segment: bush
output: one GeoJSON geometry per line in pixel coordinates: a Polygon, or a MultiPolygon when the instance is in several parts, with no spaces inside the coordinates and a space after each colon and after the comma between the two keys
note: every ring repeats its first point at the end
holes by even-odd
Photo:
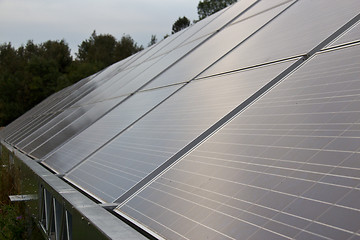
{"type": "Polygon", "coordinates": [[[10,202],[9,195],[14,195],[19,194],[19,179],[15,173],[15,169],[11,169],[7,166],[3,166],[3,161],[0,161],[1,165],[0,174],[0,239],[3,240],[21,240],[25,239],[32,240],[43,239],[42,235],[40,231],[37,227],[31,216],[27,213],[25,203],[23,202],[10,202]]]}

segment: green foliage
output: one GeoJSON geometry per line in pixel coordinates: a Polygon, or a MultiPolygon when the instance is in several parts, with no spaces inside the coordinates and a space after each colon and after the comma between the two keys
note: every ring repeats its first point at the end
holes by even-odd
{"type": "Polygon", "coordinates": [[[49,41],[39,44],[35,44],[31,41],[17,49],[13,48],[10,43],[0,45],[0,126],[4,126],[11,122],[38,103],[53,93],[99,71],[104,68],[137,52],[143,49],[141,45],[140,48],[129,35],[125,35],[118,41],[112,36],[108,34],[104,35],[98,35],[94,31],[90,38],[82,42],[76,55],[77,59],[73,60],[70,52],[70,48],[64,40],[58,41],[49,41]]]}
{"type": "Polygon", "coordinates": [[[141,50],[142,50],[142,47],[138,47],[137,45],[131,37],[127,35],[122,36],[121,40],[117,41],[112,35],[107,34],[103,35],[104,34],[97,35],[95,31],[94,31],[89,39],[85,40],[79,45],[79,49],[76,55],[79,62],[88,63],[94,64],[97,68],[99,70],[104,68],[141,50]]]}
{"type": "Polygon", "coordinates": [[[18,210],[14,207],[10,205],[1,205],[0,208],[0,216],[1,214],[0,223],[0,239],[24,239],[24,233],[26,230],[26,226],[22,223],[25,221],[22,215],[18,215],[18,210]]]}
{"type": "Polygon", "coordinates": [[[7,124],[54,92],[59,90],[59,82],[62,87],[63,85],[60,80],[62,76],[68,74],[67,68],[72,64],[72,59],[69,47],[63,39],[60,41],[48,41],[38,45],[29,40],[26,45],[14,50],[10,43],[0,45],[0,117],[0,125],[2,126],[7,124]]]}
{"type": "Polygon", "coordinates": [[[0,174],[0,239],[9,240],[20,240],[27,239],[31,240],[42,239],[42,235],[30,215],[26,212],[26,208],[24,203],[20,202],[16,203],[11,203],[9,199],[9,195],[14,195],[20,193],[19,188],[19,174],[15,167],[11,168],[2,166],[7,163],[2,159],[0,162],[1,163],[0,174]]]}
{"type": "Polygon", "coordinates": [[[197,8],[199,19],[200,20],[206,18],[206,17],[211,15],[216,12],[217,12],[226,7],[238,1],[236,0],[204,0],[199,2],[197,8]]]}
{"type": "Polygon", "coordinates": [[[156,35],[152,35],[151,38],[150,42],[148,43],[148,47],[149,47],[157,43],[157,39],[156,35]]]}
{"type": "Polygon", "coordinates": [[[99,68],[103,68],[113,63],[114,63],[115,52],[116,40],[113,36],[108,34],[104,35],[97,35],[95,31],[94,31],[89,39],[82,42],[76,55],[80,62],[86,62],[98,64],[99,68]]]}
{"type": "Polygon", "coordinates": [[[190,20],[184,16],[185,17],[179,17],[178,20],[176,20],[172,27],[172,34],[173,34],[186,28],[190,25],[190,20]]]}

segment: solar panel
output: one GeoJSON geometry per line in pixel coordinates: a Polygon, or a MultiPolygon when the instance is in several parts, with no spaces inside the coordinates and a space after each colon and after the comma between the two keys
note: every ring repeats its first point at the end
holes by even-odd
{"type": "Polygon", "coordinates": [[[42,127],[47,123],[51,121],[59,121],[58,114],[67,109],[80,99],[96,88],[96,82],[100,81],[100,80],[104,81],[108,80],[109,75],[113,74],[114,66],[120,65],[117,63],[103,71],[89,78],[83,80],[81,85],[74,85],[79,87],[75,88],[70,88],[66,95],[57,97],[56,98],[57,94],[53,94],[56,96],[53,100],[53,96],[48,97],[52,100],[52,104],[45,105],[43,108],[41,103],[39,107],[32,110],[28,113],[32,116],[31,117],[30,121],[26,122],[28,124],[21,124],[19,128],[10,136],[6,140],[12,144],[16,145],[27,138],[41,127],[42,127]],[[35,110],[41,110],[39,112],[35,110]],[[58,119],[56,120],[56,116],[58,119]]]}
{"type": "Polygon", "coordinates": [[[354,26],[336,41],[330,46],[334,46],[344,44],[351,42],[360,41],[360,23],[359,23],[354,26]]]}
{"type": "Polygon", "coordinates": [[[100,202],[119,204],[114,212],[151,234],[168,239],[333,239],[360,240],[360,95],[360,22],[360,1],[296,0],[242,0],[134,55],[107,68],[51,96],[1,131],[1,138],[29,155],[38,159],[54,172],[100,202]]]}
{"type": "MultiPolygon", "coordinates": [[[[155,46],[133,58],[133,61],[127,60],[122,61],[111,66],[95,76],[91,83],[92,88],[84,96],[78,97],[74,107],[78,107],[77,111],[69,117],[68,116],[72,110],[68,110],[58,116],[52,115],[35,119],[21,129],[15,139],[8,139],[12,142],[17,145],[25,151],[30,153],[35,157],[40,158],[44,157],[60,145],[89,126],[85,124],[80,128],[76,127],[76,132],[68,129],[75,129],[75,127],[68,125],[68,119],[75,122],[77,117],[91,115],[92,112],[86,113],[82,110],[91,109],[83,105],[91,104],[111,98],[118,98],[136,91],[164,71],[198,45],[201,44],[205,37],[196,39],[185,44],[185,40],[198,34],[198,30],[204,30],[210,22],[212,25],[221,23],[232,15],[222,19],[219,16],[225,11],[223,11],[204,21],[198,25],[193,27],[179,35],[176,40],[184,45],[171,50],[171,42],[177,42],[173,40],[165,41],[155,46]],[[64,130],[60,130],[67,125],[68,133],[64,135],[64,130]],[[158,57],[152,58],[162,51],[166,52],[162,55],[158,55],[158,57]],[[221,21],[215,21],[218,17],[221,21]],[[125,66],[126,61],[130,63],[125,66]],[[40,131],[38,126],[42,126],[40,131]],[[169,49],[167,53],[165,49],[169,49]]],[[[109,107],[92,119],[95,120],[112,107],[109,107]]],[[[86,120],[85,117],[80,119],[86,120]]]]}
{"type": "Polygon", "coordinates": [[[173,155],[230,111],[277,75],[294,63],[294,60],[260,68],[191,82],[144,117],[77,167],[64,177],[104,202],[113,202],[131,188],[138,182],[157,168],[173,155]]]}
{"type": "Polygon", "coordinates": [[[290,5],[291,1],[281,1],[283,4],[276,5],[277,2],[260,2],[253,6],[243,5],[239,3],[231,7],[228,11],[232,10],[232,8],[236,8],[238,13],[238,17],[232,20],[237,23],[228,26],[221,31],[208,38],[204,39],[200,38],[206,41],[195,49],[197,50],[190,53],[183,59],[148,85],[147,84],[146,89],[156,88],[161,86],[174,84],[180,82],[186,82],[196,77],[207,68],[232,49],[240,42],[244,40],[259,29],[274,17],[290,5]],[[244,10],[240,12],[239,8],[244,10]]]}
{"type": "Polygon", "coordinates": [[[103,145],[129,126],[147,112],[158,104],[181,86],[174,86],[167,88],[163,88],[152,91],[147,91],[136,94],[121,104],[109,113],[78,135],[69,141],[46,158],[43,163],[58,173],[65,173],[85,159],[88,156],[93,153],[103,145]]]}
{"type": "Polygon", "coordinates": [[[346,239],[359,238],[360,222],[360,211],[358,198],[360,193],[360,170],[358,161],[360,146],[359,135],[346,135],[349,130],[360,127],[360,81],[359,77],[360,45],[347,48],[318,54],[199,146],[117,209],[119,213],[146,226],[166,238],[176,237],[180,239],[216,238],[229,239],[346,239]]]}
{"type": "Polygon", "coordinates": [[[282,13],[258,32],[243,42],[240,42],[239,46],[230,53],[217,64],[203,73],[202,76],[205,76],[238,69],[286,58],[305,54],[324,40],[358,14],[358,10],[360,7],[360,2],[355,0],[343,2],[322,0],[318,1],[305,0],[303,1],[297,1],[289,8],[282,13]]]}

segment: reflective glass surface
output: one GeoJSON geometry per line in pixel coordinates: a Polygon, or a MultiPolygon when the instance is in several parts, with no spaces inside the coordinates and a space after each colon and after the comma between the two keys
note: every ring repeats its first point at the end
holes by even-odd
{"type": "Polygon", "coordinates": [[[7,137],[7,141],[11,143],[16,144],[21,141],[25,138],[35,130],[34,126],[38,126],[43,124],[44,119],[51,119],[57,116],[58,113],[71,105],[89,91],[91,88],[88,83],[90,78],[87,78],[72,86],[58,93],[56,93],[44,101],[12,123],[18,125],[13,127],[8,125],[7,130],[9,126],[9,133],[7,137]],[[87,90],[81,90],[85,88],[87,90]]]}
{"type": "Polygon", "coordinates": [[[347,239],[358,235],[360,228],[360,207],[359,203],[360,191],[360,167],[359,163],[360,139],[358,135],[348,135],[349,129],[359,129],[360,115],[360,45],[318,54],[303,65],[191,152],[162,174],[145,188],[116,210],[133,218],[166,238],[170,236],[178,235],[185,239],[203,239],[214,236],[224,239],[347,239]]]}
{"type": "Polygon", "coordinates": [[[307,0],[298,1],[287,10],[281,14],[257,33],[241,44],[229,54],[211,68],[201,75],[203,76],[210,75],[242,68],[293,56],[307,53],[358,14],[358,10],[360,7],[360,1],[355,0],[343,1],[333,1],[321,0],[317,1],[307,0]]]}
{"type": "Polygon", "coordinates": [[[173,155],[230,111],[236,107],[260,88],[294,62],[285,62],[280,64],[202,80],[197,80],[190,83],[143,118],[93,155],[64,177],[104,202],[114,201],[173,155]]]}
{"type": "MultiPolygon", "coordinates": [[[[240,14],[239,19],[236,19],[237,23],[227,27],[207,40],[175,65],[158,77],[148,85],[146,87],[147,89],[191,80],[200,74],[204,70],[233,48],[239,43],[256,31],[290,4],[289,2],[276,7],[271,7],[276,5],[274,1],[273,6],[267,2],[263,4],[260,2],[252,7],[242,14],[240,14]],[[262,12],[264,5],[268,5],[268,9],[262,12]]],[[[239,5],[244,9],[248,6],[240,5],[241,1],[233,7],[238,7],[239,5]]]]}
{"type": "Polygon", "coordinates": [[[348,31],[344,34],[332,44],[330,45],[333,46],[344,44],[350,42],[356,41],[360,41],[360,21],[358,24],[354,26],[348,31]]]}
{"type": "Polygon", "coordinates": [[[75,136],[91,125],[117,104],[122,101],[123,98],[119,98],[97,103],[93,105],[85,106],[76,110],[75,114],[72,114],[70,118],[67,118],[61,121],[55,126],[49,129],[34,140],[23,148],[28,152],[33,156],[39,159],[43,158],[45,156],[61,146],[73,137],[75,136]]]}
{"type": "Polygon", "coordinates": [[[107,114],[84,131],[69,141],[46,158],[43,163],[58,173],[65,173],[78,164],[88,156],[114,137],[122,131],[132,123],[154,107],[181,86],[173,86],[175,87],[162,88],[157,90],[138,93],[126,100],[117,107],[107,114]]]}

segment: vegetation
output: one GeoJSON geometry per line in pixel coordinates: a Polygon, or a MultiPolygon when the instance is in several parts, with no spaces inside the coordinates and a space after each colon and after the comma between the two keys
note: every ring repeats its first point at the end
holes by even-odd
{"type": "MultiPolygon", "coordinates": [[[[71,56],[69,45],[63,40],[59,41],[48,41],[39,44],[29,41],[23,46],[16,49],[10,43],[0,44],[0,126],[5,126],[51,94],[80,80],[96,72],[141,50],[143,46],[138,46],[130,36],[125,35],[119,40],[109,34],[99,35],[94,31],[89,38],[83,41],[80,45],[75,59],[71,56]]],[[[0,160],[0,239],[41,239],[41,235],[30,216],[26,212],[24,203],[11,203],[8,196],[20,193],[18,178],[16,170],[3,165],[4,161],[0,160]]],[[[235,0],[204,0],[199,2],[198,7],[199,20],[204,18],[237,1],[235,0]]],[[[190,26],[190,20],[184,16],[179,18],[172,26],[172,34],[190,26]]],[[[154,45],[157,41],[156,36],[152,35],[148,46],[154,45]]]]}
{"type": "MultiPolygon", "coordinates": [[[[10,43],[0,44],[0,126],[5,126],[51,94],[80,80],[94,73],[143,49],[142,46],[138,46],[130,36],[125,35],[119,40],[110,34],[98,35],[94,31],[89,38],[83,41],[80,45],[75,59],[71,56],[69,45],[63,40],[59,41],[49,41],[39,44],[29,41],[23,46],[16,49],[10,43]]],[[[200,1],[197,8],[200,20],[237,1],[235,0],[204,0],[200,1]]],[[[190,26],[190,20],[184,16],[178,18],[172,27],[172,34],[190,26]]],[[[152,35],[148,46],[154,45],[157,41],[156,35],[152,35]]]]}
{"type": "Polygon", "coordinates": [[[5,126],[51,94],[84,78],[104,68],[109,65],[127,57],[143,49],[137,45],[131,37],[125,35],[118,41],[112,36],[108,34],[104,35],[98,35],[94,31],[90,38],[82,42],[76,55],[77,57],[74,61],[70,52],[70,48],[64,40],[58,41],[49,41],[39,44],[35,44],[29,40],[27,44],[16,49],[9,43],[0,45],[0,126],[5,126]]]}
{"type": "Polygon", "coordinates": [[[211,15],[216,12],[217,12],[226,7],[238,1],[236,0],[204,0],[199,2],[197,7],[199,18],[199,20],[206,18],[206,17],[211,15]]]}
{"type": "Polygon", "coordinates": [[[172,27],[172,34],[173,34],[186,28],[190,25],[190,20],[184,16],[185,17],[179,17],[177,21],[176,20],[172,27]]]}
{"type": "Polygon", "coordinates": [[[152,35],[151,38],[150,42],[148,43],[148,47],[149,47],[157,43],[157,39],[156,35],[152,35]]]}
{"type": "MultiPolygon", "coordinates": [[[[192,22],[196,22],[205,18],[221,10],[222,9],[227,7],[236,2],[238,1],[236,0],[201,0],[203,1],[199,1],[197,8],[198,15],[199,19],[194,21],[192,22]]],[[[187,17],[183,16],[185,17],[179,17],[174,23],[172,27],[172,34],[173,34],[186,28],[190,25],[190,21],[187,17]]],[[[163,37],[166,38],[167,36],[163,37]]]]}
{"type": "Polygon", "coordinates": [[[0,172],[0,239],[9,240],[20,240],[27,239],[32,240],[43,239],[40,231],[37,227],[33,220],[27,212],[24,202],[11,203],[9,199],[9,195],[14,195],[19,194],[19,180],[18,175],[15,169],[3,164],[6,161],[0,160],[1,165],[0,172]]]}

